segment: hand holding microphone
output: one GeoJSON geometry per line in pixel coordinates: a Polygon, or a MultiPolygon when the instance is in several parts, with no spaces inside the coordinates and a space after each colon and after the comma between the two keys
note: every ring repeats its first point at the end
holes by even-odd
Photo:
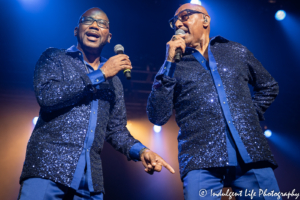
{"type": "MultiPolygon", "coordinates": [[[[102,66],[101,70],[104,72],[105,76],[106,79],[110,78],[116,75],[119,71],[124,70],[124,73],[129,70],[130,73],[132,66],[128,56],[124,54],[124,47],[120,44],[118,48],[117,48],[116,47],[118,46],[117,44],[115,47],[115,53],[119,54],[108,59],[104,65],[102,66]],[[123,49],[119,49],[119,47],[121,46],[122,48],[123,49]],[[117,52],[116,51],[116,49],[117,49],[117,52]]],[[[126,75],[125,73],[126,78],[128,79],[126,75]]],[[[129,80],[131,77],[130,75],[130,77],[129,80]]]]}
{"type": "Polygon", "coordinates": [[[172,62],[179,62],[181,58],[183,52],[185,51],[186,45],[184,40],[185,36],[185,31],[181,30],[183,29],[178,29],[175,33],[175,34],[172,38],[167,44],[167,56],[166,54],[167,61],[172,62]]]}
{"type": "MultiPolygon", "coordinates": [[[[124,47],[122,45],[118,44],[114,47],[114,52],[119,55],[120,54],[124,54],[124,47]]],[[[125,77],[129,80],[131,79],[131,69],[125,69],[123,73],[124,73],[125,77]]]]}

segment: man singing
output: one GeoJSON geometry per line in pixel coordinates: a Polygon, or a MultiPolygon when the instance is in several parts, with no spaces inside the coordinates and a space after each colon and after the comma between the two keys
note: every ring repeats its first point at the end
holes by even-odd
{"type": "Polygon", "coordinates": [[[131,136],[126,127],[126,112],[124,102],[122,83],[116,75],[120,70],[131,69],[131,63],[128,56],[123,54],[114,56],[107,60],[100,56],[104,45],[110,42],[112,35],[109,30],[109,20],[105,13],[99,8],[91,8],[80,17],[78,25],[74,30],[74,34],[77,38],[77,46],[73,46],[66,50],[50,48],[44,52],[37,63],[34,74],[34,88],[37,100],[41,108],[39,118],[28,143],[25,162],[20,180],[21,186],[19,200],[68,199],[103,199],[104,187],[100,154],[105,140],[111,144],[114,148],[127,156],[128,160],[142,161],[146,172],[151,174],[155,171],[160,171],[164,165],[171,173],[175,173],[174,169],[159,156],[145,147],[131,136]]]}
{"type": "Polygon", "coordinates": [[[238,192],[242,191],[243,196],[236,199],[251,199],[249,195],[245,195],[246,190],[256,192],[253,199],[277,199],[277,196],[267,196],[259,195],[260,189],[279,192],[278,185],[273,172],[277,165],[270,150],[266,139],[259,124],[259,120],[264,120],[263,114],[274,100],[278,93],[278,84],[248,49],[240,44],[228,40],[220,36],[209,38],[211,19],[204,7],[191,4],[184,4],[176,11],[175,15],[170,21],[170,26],[175,30],[181,29],[186,33],[181,35],[174,35],[167,45],[166,61],[156,76],[151,93],[148,100],[147,111],[149,119],[152,123],[159,125],[165,124],[172,114],[172,108],[176,110],[176,120],[180,129],[178,137],[180,171],[183,184],[185,200],[206,199],[221,199],[220,195],[211,195],[221,191],[223,187],[232,187],[233,191],[238,192]],[[176,48],[181,48],[183,52],[181,60],[176,64],[174,57],[176,48]],[[248,85],[253,85],[255,93],[252,98],[248,85]]]}

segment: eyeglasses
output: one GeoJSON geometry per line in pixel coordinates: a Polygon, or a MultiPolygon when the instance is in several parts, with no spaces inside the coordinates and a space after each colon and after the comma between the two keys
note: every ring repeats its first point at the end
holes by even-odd
{"type": "Polygon", "coordinates": [[[98,27],[105,28],[105,29],[109,29],[109,22],[105,20],[101,19],[95,19],[91,17],[82,17],[79,21],[79,23],[82,23],[86,25],[92,25],[94,22],[95,20],[97,23],[98,27]]]}
{"type": "Polygon", "coordinates": [[[207,14],[198,11],[187,9],[185,10],[184,10],[180,12],[175,16],[169,20],[170,27],[173,29],[176,27],[175,24],[178,19],[182,22],[186,21],[188,20],[190,15],[197,13],[200,13],[204,15],[204,19],[207,14]]]}

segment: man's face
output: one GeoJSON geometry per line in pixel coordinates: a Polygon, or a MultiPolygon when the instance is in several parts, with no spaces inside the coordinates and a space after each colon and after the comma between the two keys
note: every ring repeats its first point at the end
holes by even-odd
{"type": "MultiPolygon", "coordinates": [[[[176,11],[175,15],[187,9],[198,11],[203,13],[195,13],[190,15],[189,15],[187,20],[182,20],[184,21],[177,20],[175,24],[176,28],[174,29],[181,29],[185,31],[186,32],[185,41],[186,45],[193,48],[193,44],[197,43],[202,38],[204,33],[205,33],[205,28],[209,28],[210,27],[205,27],[204,23],[204,13],[207,14],[207,11],[203,8],[203,7],[191,4],[184,4],[176,11]]],[[[205,17],[208,21],[210,20],[208,15],[205,17]]],[[[184,11],[180,14],[185,13],[184,11]]]]}
{"type": "MultiPolygon", "coordinates": [[[[103,28],[98,26],[96,21],[95,21],[90,25],[88,25],[83,23],[79,23],[78,27],[75,28],[75,36],[77,36],[78,42],[78,46],[82,49],[86,50],[97,49],[102,49],[104,45],[108,42],[109,44],[111,37],[111,33],[109,32],[109,28],[103,28]]],[[[101,11],[93,9],[90,9],[81,16],[84,17],[90,17],[97,20],[100,19],[104,20],[109,21],[105,13],[101,11]]]]}

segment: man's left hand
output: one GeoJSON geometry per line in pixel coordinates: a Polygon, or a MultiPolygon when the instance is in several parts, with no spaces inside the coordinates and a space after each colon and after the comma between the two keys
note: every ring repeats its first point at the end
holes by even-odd
{"type": "Polygon", "coordinates": [[[157,154],[152,151],[147,149],[148,150],[143,151],[141,155],[140,156],[142,162],[145,168],[145,171],[150,174],[153,174],[155,170],[156,171],[159,172],[163,169],[161,168],[164,167],[168,170],[173,174],[175,173],[175,170],[162,158],[157,154]]]}

